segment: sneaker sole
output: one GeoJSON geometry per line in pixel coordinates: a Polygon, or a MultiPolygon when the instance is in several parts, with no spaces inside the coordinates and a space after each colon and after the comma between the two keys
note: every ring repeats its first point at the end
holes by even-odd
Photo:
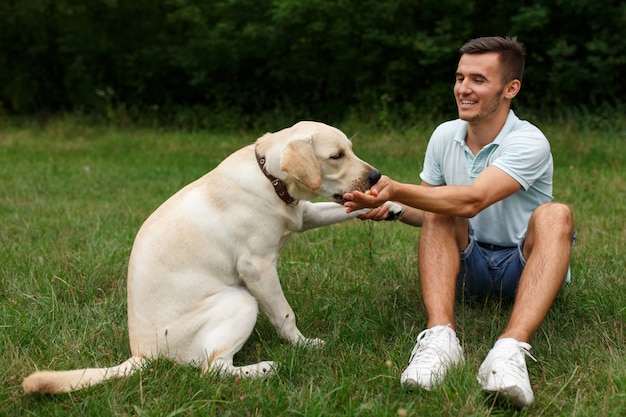
{"type": "Polygon", "coordinates": [[[484,391],[497,395],[499,395],[508,400],[516,406],[520,408],[526,407],[531,405],[534,399],[534,396],[527,400],[524,391],[515,386],[507,387],[491,388],[483,387],[484,391]]]}

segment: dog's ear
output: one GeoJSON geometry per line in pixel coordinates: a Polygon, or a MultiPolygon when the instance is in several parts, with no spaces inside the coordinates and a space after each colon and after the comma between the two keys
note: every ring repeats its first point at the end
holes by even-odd
{"type": "Polygon", "coordinates": [[[321,169],[313,148],[312,139],[311,137],[304,139],[293,139],[288,141],[282,151],[280,165],[280,169],[311,190],[316,190],[320,188],[321,184],[321,169]]]}

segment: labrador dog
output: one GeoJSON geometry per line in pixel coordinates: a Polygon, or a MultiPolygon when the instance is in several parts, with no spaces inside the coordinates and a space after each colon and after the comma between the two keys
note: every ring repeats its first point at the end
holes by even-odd
{"type": "MultiPolygon", "coordinates": [[[[252,332],[257,320],[259,303],[280,337],[294,344],[321,345],[323,340],[305,337],[296,325],[295,315],[283,293],[276,268],[279,252],[290,234],[339,222],[358,216],[362,211],[348,214],[342,205],[344,193],[355,190],[366,191],[379,180],[381,173],[353,153],[350,140],[338,129],[318,122],[304,121],[274,133],[265,134],[254,143],[235,152],[204,176],[180,190],[157,209],[144,223],[136,236],[129,262],[127,282],[129,339],[132,357],[115,367],[57,371],[41,371],[28,376],[22,383],[26,393],[59,393],[81,389],[109,379],[129,375],[142,367],[148,359],[161,356],[208,370],[245,377],[265,375],[273,371],[275,364],[270,361],[243,366],[234,366],[233,357],[242,347],[252,332]],[[310,202],[318,196],[330,202],[310,202]]],[[[403,208],[389,201],[390,217],[401,216],[403,208]]]]}

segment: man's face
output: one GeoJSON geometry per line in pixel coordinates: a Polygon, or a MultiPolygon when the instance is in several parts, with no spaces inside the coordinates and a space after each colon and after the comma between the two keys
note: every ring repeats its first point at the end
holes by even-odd
{"type": "Polygon", "coordinates": [[[461,56],[456,73],[456,81],[454,87],[454,92],[460,119],[473,123],[487,122],[503,111],[508,113],[510,105],[503,105],[505,86],[502,81],[502,75],[500,71],[499,58],[498,53],[487,53],[483,54],[465,54],[461,56]]]}

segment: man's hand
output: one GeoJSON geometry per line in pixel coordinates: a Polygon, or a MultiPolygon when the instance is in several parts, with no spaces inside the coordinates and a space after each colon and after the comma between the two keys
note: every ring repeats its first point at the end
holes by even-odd
{"type": "Polygon", "coordinates": [[[378,221],[387,220],[388,216],[390,215],[389,208],[386,204],[384,204],[376,208],[371,209],[369,212],[358,216],[359,219],[364,220],[369,220],[378,221]]]}

